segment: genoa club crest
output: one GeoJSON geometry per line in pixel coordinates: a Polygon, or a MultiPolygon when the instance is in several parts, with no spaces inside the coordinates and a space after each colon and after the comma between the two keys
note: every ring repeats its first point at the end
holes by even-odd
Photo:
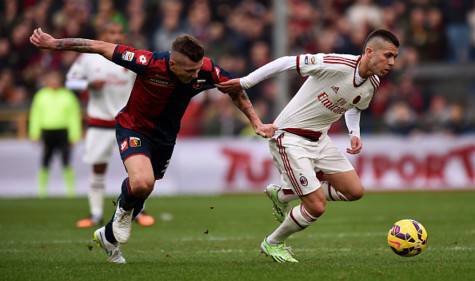
{"type": "Polygon", "coordinates": [[[141,146],[141,142],[140,138],[136,137],[130,137],[129,139],[129,143],[130,147],[139,147],[141,146]]]}

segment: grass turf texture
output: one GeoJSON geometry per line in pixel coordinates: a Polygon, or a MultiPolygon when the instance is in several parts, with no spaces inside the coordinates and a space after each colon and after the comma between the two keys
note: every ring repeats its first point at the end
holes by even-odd
{"type": "MultiPolygon", "coordinates": [[[[86,199],[56,199],[36,200],[30,199],[0,200],[0,280],[186,280],[423,280],[473,280],[475,273],[475,192],[429,192],[368,194],[359,202],[330,202],[327,206],[327,213],[310,228],[293,236],[288,242],[292,247],[300,264],[277,264],[268,257],[260,256],[258,247],[263,237],[277,226],[271,214],[271,204],[263,194],[218,196],[214,197],[175,197],[153,198],[147,202],[147,210],[158,218],[157,224],[150,228],[142,228],[135,224],[130,242],[122,248],[128,264],[118,265],[106,263],[105,253],[91,242],[92,230],[74,229],[75,220],[87,213],[86,199]],[[405,218],[413,218],[425,225],[429,235],[427,251],[413,258],[400,257],[391,252],[386,243],[386,235],[393,222],[405,218]],[[172,220],[160,219],[159,214],[171,214],[172,220]]],[[[108,216],[114,207],[106,203],[108,216]]]]}

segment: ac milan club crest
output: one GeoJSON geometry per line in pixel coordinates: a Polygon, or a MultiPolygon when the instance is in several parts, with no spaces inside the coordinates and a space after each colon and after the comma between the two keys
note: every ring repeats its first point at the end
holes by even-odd
{"type": "Polygon", "coordinates": [[[308,185],[308,181],[306,177],[302,175],[301,175],[299,179],[300,182],[302,186],[306,186],[308,185]]]}

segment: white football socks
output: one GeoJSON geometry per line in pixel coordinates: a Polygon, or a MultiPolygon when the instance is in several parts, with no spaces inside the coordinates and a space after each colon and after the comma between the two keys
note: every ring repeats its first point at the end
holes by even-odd
{"type": "Polygon", "coordinates": [[[312,216],[304,207],[302,204],[296,206],[289,212],[284,220],[267,238],[267,242],[271,244],[278,244],[284,241],[291,235],[296,232],[300,231],[304,229],[317,220],[317,217],[312,216]]]}
{"type": "Polygon", "coordinates": [[[101,174],[92,173],[90,180],[90,187],[88,195],[90,210],[91,215],[93,220],[97,220],[98,221],[102,219],[103,215],[103,206],[105,187],[105,175],[101,174]]]}

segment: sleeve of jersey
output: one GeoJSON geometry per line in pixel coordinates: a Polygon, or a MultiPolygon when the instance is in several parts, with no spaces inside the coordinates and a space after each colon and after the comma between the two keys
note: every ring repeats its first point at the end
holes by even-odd
{"type": "Polygon", "coordinates": [[[282,72],[287,70],[296,69],[297,57],[293,56],[285,56],[274,60],[255,70],[246,76],[240,79],[240,84],[244,89],[248,89],[254,86],[264,80],[274,75],[282,72]]]}
{"type": "Polygon", "coordinates": [[[233,78],[234,78],[230,73],[223,69],[219,66],[212,63],[212,67],[211,74],[213,82],[214,83],[216,84],[227,81],[233,78]]]}
{"type": "Polygon", "coordinates": [[[113,62],[126,68],[133,71],[138,74],[141,74],[145,72],[149,66],[153,58],[153,53],[149,51],[145,50],[138,50],[134,48],[124,45],[117,45],[114,52],[112,59],[113,62]]]}
{"type": "Polygon", "coordinates": [[[359,109],[355,108],[351,108],[345,112],[345,122],[347,126],[350,135],[360,137],[360,118],[361,112],[359,109]]]}
{"type": "Polygon", "coordinates": [[[304,76],[315,75],[322,69],[323,59],[323,54],[302,54],[297,56],[296,57],[296,69],[299,75],[304,76]]]}
{"type": "Polygon", "coordinates": [[[87,64],[87,59],[82,53],[76,60],[71,67],[68,72],[66,76],[66,87],[72,90],[82,90],[86,89],[88,85],[87,64]]]}

